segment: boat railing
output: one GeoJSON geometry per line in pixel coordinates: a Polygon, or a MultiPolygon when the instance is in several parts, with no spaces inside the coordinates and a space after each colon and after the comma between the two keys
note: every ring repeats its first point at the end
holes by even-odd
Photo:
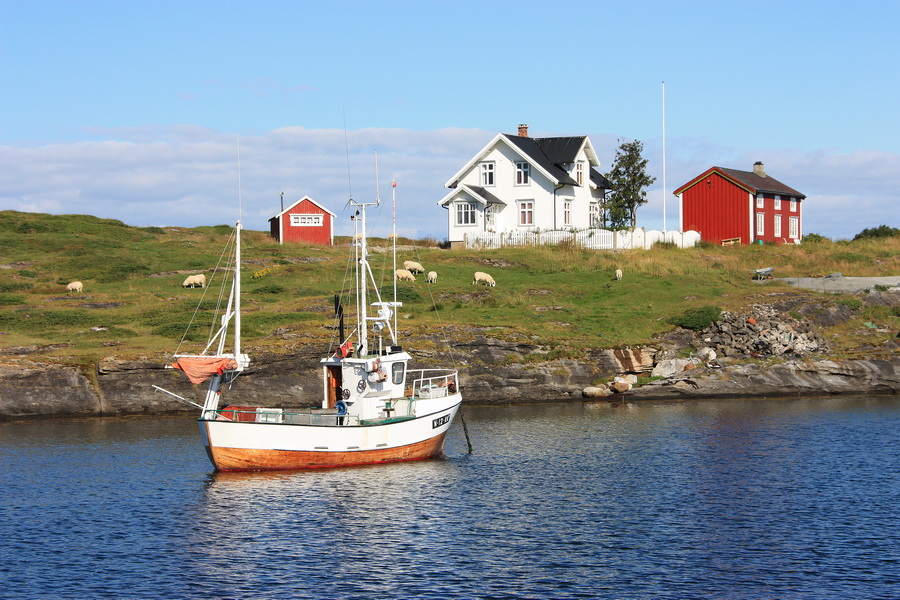
{"type": "Polygon", "coordinates": [[[458,379],[458,371],[449,369],[422,369],[418,370],[409,370],[408,375],[412,380],[411,397],[427,399],[443,397],[456,393],[459,388],[458,379]]]}
{"type": "Polygon", "coordinates": [[[210,419],[210,413],[214,414],[211,420],[262,423],[269,423],[322,426],[359,425],[359,419],[358,415],[341,414],[335,409],[300,409],[296,410],[277,408],[255,407],[227,407],[213,411],[208,411],[206,419],[210,419]]]}

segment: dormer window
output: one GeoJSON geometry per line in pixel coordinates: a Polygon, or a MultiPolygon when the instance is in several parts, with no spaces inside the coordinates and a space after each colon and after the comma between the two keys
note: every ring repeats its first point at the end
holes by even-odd
{"type": "Polygon", "coordinates": [[[516,172],[516,185],[528,185],[530,181],[530,163],[522,161],[524,162],[515,162],[516,172]]]}
{"type": "Polygon", "coordinates": [[[482,162],[481,165],[481,186],[494,186],[494,168],[495,166],[493,162],[482,162]]]}

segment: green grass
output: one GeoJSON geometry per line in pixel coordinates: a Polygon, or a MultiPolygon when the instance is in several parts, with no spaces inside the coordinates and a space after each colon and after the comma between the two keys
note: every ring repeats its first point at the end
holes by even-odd
{"type": "MultiPolygon", "coordinates": [[[[429,335],[443,335],[462,340],[482,334],[540,344],[562,355],[588,347],[611,347],[649,343],[654,335],[672,328],[671,320],[704,306],[735,310],[753,303],[771,302],[771,294],[799,293],[774,281],[761,285],[751,280],[752,269],[774,266],[776,277],[817,277],[839,270],[846,276],[896,275],[900,270],[900,238],[831,243],[827,241],[798,246],[763,245],[724,248],[707,244],[685,250],[658,245],[652,249],[617,253],[585,250],[573,246],[512,248],[489,251],[448,251],[429,240],[399,254],[398,261],[415,260],[438,273],[438,284],[426,284],[424,274],[398,286],[401,336],[420,340],[429,335]],[[498,286],[471,285],[475,270],[491,273],[498,286]],[[625,271],[622,282],[614,279],[616,268],[625,271]]],[[[195,343],[205,342],[219,295],[220,276],[211,277],[232,229],[224,225],[193,228],[133,228],[116,221],[80,215],[52,216],[0,211],[0,255],[8,268],[0,268],[0,346],[68,344],[47,354],[78,362],[107,351],[121,357],[154,356],[173,350],[196,313],[188,337],[195,343]],[[180,286],[187,274],[207,273],[208,289],[185,289],[180,286]],[[84,282],[83,294],[66,294],[64,285],[75,279],[84,282]],[[115,341],[114,351],[102,345],[115,341]]],[[[243,237],[245,288],[243,303],[245,346],[283,352],[287,345],[275,331],[290,330],[293,344],[297,339],[327,346],[332,338],[334,295],[343,292],[350,323],[352,300],[345,276],[350,265],[348,239],[333,247],[278,244],[264,232],[245,231],[243,237]]],[[[370,258],[374,278],[388,301],[392,299],[392,266],[387,240],[374,239],[370,258]]],[[[878,313],[870,315],[896,329],[896,316],[878,313]]],[[[836,301],[809,293],[817,301],[836,301]]],[[[400,240],[407,249],[414,242],[400,240]]]]}

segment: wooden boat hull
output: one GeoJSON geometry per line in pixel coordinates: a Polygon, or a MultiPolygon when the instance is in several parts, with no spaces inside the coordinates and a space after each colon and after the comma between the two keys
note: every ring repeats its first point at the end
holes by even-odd
{"type": "Polygon", "coordinates": [[[202,440],[213,466],[221,471],[288,470],[344,467],[429,459],[443,454],[444,439],[461,402],[460,394],[454,394],[438,403],[431,400],[428,414],[410,420],[355,426],[323,426],[212,420],[199,420],[199,426],[202,440]]]}

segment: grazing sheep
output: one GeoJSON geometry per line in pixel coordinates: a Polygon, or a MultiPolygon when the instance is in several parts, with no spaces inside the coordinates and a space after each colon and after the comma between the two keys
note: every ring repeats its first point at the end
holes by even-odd
{"type": "Polygon", "coordinates": [[[491,287],[495,287],[496,284],[492,276],[486,273],[482,272],[475,272],[474,277],[473,284],[478,283],[483,283],[491,287]]]}
{"type": "Polygon", "coordinates": [[[427,283],[436,283],[437,279],[437,273],[434,271],[430,271],[427,275],[427,283]]]}
{"type": "Polygon", "coordinates": [[[416,281],[415,277],[409,270],[405,269],[396,269],[395,276],[398,281],[416,281]]]}
{"type": "Polygon", "coordinates": [[[73,281],[67,285],[66,290],[67,293],[83,293],[83,286],[82,282],[78,281],[73,281]]]}
{"type": "Polygon", "coordinates": [[[622,276],[623,274],[621,269],[616,269],[615,274],[615,278],[617,281],[622,280],[622,276]]]}
{"type": "Polygon", "coordinates": [[[205,287],[206,279],[204,274],[195,275],[189,276],[183,281],[182,287],[205,287]]]}
{"type": "Polygon", "coordinates": [[[424,269],[420,263],[413,261],[404,261],[403,265],[404,269],[405,269],[412,273],[425,273],[424,269]]]}

